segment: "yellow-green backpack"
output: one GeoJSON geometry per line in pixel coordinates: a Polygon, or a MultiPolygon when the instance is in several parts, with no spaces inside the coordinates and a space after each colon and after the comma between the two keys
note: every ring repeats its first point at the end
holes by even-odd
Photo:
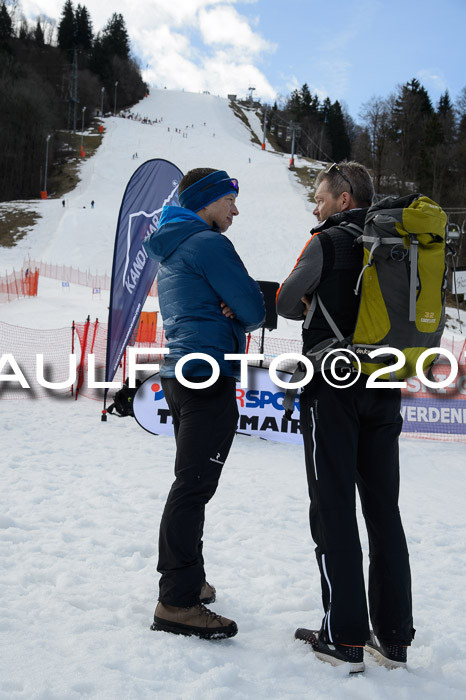
{"type": "MultiPolygon", "coordinates": [[[[380,372],[377,380],[402,380],[416,375],[416,364],[424,350],[439,347],[445,323],[445,294],[446,284],[445,233],[447,217],[442,208],[429,198],[419,194],[399,198],[387,197],[368,208],[363,229],[353,224],[342,225],[364,245],[363,266],[355,292],[361,296],[355,329],[351,337],[344,338],[316,293],[305,323],[309,325],[313,307],[318,304],[335,334],[330,346],[351,349],[360,360],[362,373],[369,374],[386,367],[388,372],[380,372]],[[393,371],[396,358],[391,352],[370,357],[370,352],[383,348],[395,348],[403,353],[405,361],[398,361],[399,368],[393,371]]],[[[308,355],[317,369],[330,345],[314,348],[308,355]]],[[[436,359],[434,352],[422,362],[422,371],[428,370],[436,359]]]]}

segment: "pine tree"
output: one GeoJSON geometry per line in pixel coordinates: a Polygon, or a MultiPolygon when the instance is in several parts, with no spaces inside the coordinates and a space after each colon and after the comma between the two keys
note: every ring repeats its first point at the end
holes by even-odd
{"type": "Polygon", "coordinates": [[[10,16],[6,7],[5,2],[2,2],[0,9],[0,42],[10,38],[13,32],[12,25],[12,20],[10,16]]]}
{"type": "Polygon", "coordinates": [[[58,46],[64,51],[70,51],[76,47],[76,20],[72,2],[71,0],[66,0],[65,4],[62,11],[62,15],[58,27],[58,46]]]}
{"type": "Polygon", "coordinates": [[[27,41],[32,38],[31,37],[31,33],[26,17],[22,15],[19,29],[18,33],[18,37],[22,42],[27,41]]]}
{"type": "Polygon", "coordinates": [[[87,8],[78,4],[75,14],[76,36],[76,45],[87,52],[91,50],[93,43],[93,35],[92,22],[87,8]]]}
{"type": "Polygon", "coordinates": [[[34,39],[36,43],[39,47],[43,47],[45,43],[43,30],[39,19],[37,21],[36,27],[34,31],[34,39]]]}
{"type": "Polygon", "coordinates": [[[344,115],[339,101],[335,101],[329,108],[327,112],[327,132],[331,147],[331,154],[334,161],[337,162],[350,158],[351,147],[347,131],[344,115]]]}
{"type": "Polygon", "coordinates": [[[328,115],[331,108],[331,101],[329,97],[326,97],[321,106],[320,113],[320,115],[322,119],[322,121],[326,124],[328,119],[328,115]]]}
{"type": "Polygon", "coordinates": [[[114,13],[103,30],[102,39],[103,48],[107,54],[117,56],[123,60],[128,60],[130,52],[130,46],[129,37],[123,16],[118,13],[114,13]]]}
{"type": "Polygon", "coordinates": [[[287,104],[287,109],[291,112],[292,116],[295,121],[299,122],[301,115],[301,97],[299,92],[296,88],[291,94],[287,104]]]}
{"type": "Polygon", "coordinates": [[[300,93],[300,100],[302,108],[303,114],[306,115],[311,111],[312,99],[312,95],[306,82],[302,87],[300,93]]]}
{"type": "Polygon", "coordinates": [[[426,127],[433,110],[431,102],[427,92],[416,78],[400,87],[394,104],[393,113],[391,139],[397,147],[397,155],[399,162],[400,187],[404,189],[409,185],[418,182],[425,165],[425,151],[426,127]]]}
{"type": "Polygon", "coordinates": [[[98,33],[94,39],[89,61],[89,67],[91,71],[98,75],[108,90],[112,80],[112,72],[111,59],[105,47],[101,33],[98,33]]]}
{"type": "Polygon", "coordinates": [[[449,203],[448,200],[451,200],[451,192],[454,187],[455,173],[455,153],[457,146],[457,126],[455,113],[447,90],[440,98],[436,114],[439,130],[439,137],[436,146],[433,151],[432,158],[432,194],[434,199],[443,203],[449,203]]]}

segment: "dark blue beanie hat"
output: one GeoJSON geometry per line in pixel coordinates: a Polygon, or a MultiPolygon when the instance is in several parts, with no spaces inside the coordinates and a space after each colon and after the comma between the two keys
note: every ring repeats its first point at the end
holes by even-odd
{"type": "Polygon", "coordinates": [[[211,173],[193,184],[184,190],[179,195],[179,202],[181,206],[195,212],[199,211],[213,202],[228,194],[233,193],[238,196],[239,190],[238,180],[230,177],[226,171],[219,170],[211,173]]]}

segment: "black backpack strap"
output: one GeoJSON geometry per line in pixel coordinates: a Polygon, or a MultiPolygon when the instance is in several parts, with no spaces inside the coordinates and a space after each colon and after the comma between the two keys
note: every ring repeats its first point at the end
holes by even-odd
{"type": "Polygon", "coordinates": [[[316,308],[318,303],[320,308],[325,319],[338,340],[338,341],[343,342],[345,339],[343,335],[336,324],[328,311],[322,301],[318,293],[314,292],[310,307],[307,314],[303,327],[306,331],[309,327],[316,308]]]}
{"type": "Polygon", "coordinates": [[[364,232],[363,228],[354,223],[353,223],[347,222],[349,223],[342,224],[338,227],[346,231],[351,234],[357,239],[358,239],[362,236],[364,232]]]}
{"type": "Polygon", "coordinates": [[[417,289],[418,261],[418,256],[419,242],[415,235],[410,235],[410,247],[409,251],[410,273],[409,307],[409,321],[414,322],[416,321],[416,311],[417,289]]]}
{"type": "Polygon", "coordinates": [[[310,304],[303,326],[303,330],[307,330],[309,327],[316,309],[318,300],[318,294],[314,291],[310,304]]]}
{"type": "MultiPolygon", "coordinates": [[[[306,353],[306,357],[310,359],[314,367],[315,371],[319,371],[323,360],[328,351],[336,346],[343,347],[347,345],[347,341],[336,324],[316,291],[313,294],[307,314],[303,326],[304,331],[309,328],[316,309],[318,304],[324,317],[334,334],[334,338],[324,341],[313,348],[306,353]]],[[[295,388],[290,388],[285,391],[283,403],[286,418],[290,420],[294,409],[294,403],[298,390],[295,388]]],[[[344,223],[331,228],[338,228],[345,231],[350,234],[359,242],[362,240],[363,230],[361,227],[353,223],[344,223]]],[[[290,383],[298,382],[302,380],[306,374],[306,369],[303,363],[299,362],[290,380],[290,383]]]]}
{"type": "MultiPolygon", "coordinates": [[[[330,314],[325,307],[320,297],[317,292],[314,292],[306,318],[302,329],[307,330],[309,327],[318,304],[327,322],[337,338],[341,341],[345,338],[343,336],[334,322],[330,314]]],[[[352,235],[356,240],[358,242],[362,241],[363,229],[359,226],[353,223],[348,222],[336,226],[332,226],[332,228],[342,230],[352,235]]],[[[328,233],[324,231],[323,233],[328,233]]]]}

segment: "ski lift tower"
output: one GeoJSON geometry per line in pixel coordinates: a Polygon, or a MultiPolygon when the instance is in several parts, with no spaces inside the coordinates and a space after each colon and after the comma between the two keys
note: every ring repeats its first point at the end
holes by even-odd
{"type": "Polygon", "coordinates": [[[254,92],[256,88],[254,87],[249,87],[248,90],[248,100],[251,106],[253,105],[253,92],[254,92]]]}
{"type": "Polygon", "coordinates": [[[71,129],[71,122],[73,132],[76,133],[77,127],[77,106],[79,102],[78,95],[78,73],[77,50],[74,48],[73,57],[73,62],[71,68],[69,83],[68,97],[67,99],[69,104],[68,115],[68,129],[71,129]]]}
{"type": "Polygon", "coordinates": [[[290,125],[287,128],[287,141],[292,140],[291,155],[289,163],[289,169],[294,168],[295,146],[295,139],[300,137],[301,133],[301,128],[296,124],[290,121],[290,125]]]}

